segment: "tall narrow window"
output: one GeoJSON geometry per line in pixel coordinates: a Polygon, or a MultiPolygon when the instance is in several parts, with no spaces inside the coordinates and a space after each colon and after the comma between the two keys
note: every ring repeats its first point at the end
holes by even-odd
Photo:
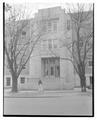
{"type": "MultiPolygon", "coordinates": [[[[26,32],[24,31],[22,31],[21,39],[24,40],[26,36],[26,32]]],[[[22,42],[23,42],[23,41],[22,40],[22,42]]]]}
{"type": "Polygon", "coordinates": [[[60,65],[58,57],[55,62],[55,77],[60,77],[60,65]]]}
{"type": "Polygon", "coordinates": [[[83,41],[81,39],[79,42],[79,46],[80,48],[83,47],[83,41]]]}
{"type": "Polygon", "coordinates": [[[54,69],[55,68],[51,67],[51,76],[55,75],[54,74],[54,69]]]}
{"type": "Polygon", "coordinates": [[[50,32],[52,28],[52,26],[51,22],[48,22],[48,32],[50,32]]]}
{"type": "Polygon", "coordinates": [[[53,26],[53,31],[56,32],[57,30],[57,23],[58,22],[54,21],[53,26]]]}
{"type": "Polygon", "coordinates": [[[67,20],[67,30],[70,30],[70,20],[67,20]]]}
{"type": "Polygon", "coordinates": [[[53,47],[56,48],[58,47],[58,44],[56,39],[54,39],[53,42],[53,47]]]}
{"type": "Polygon", "coordinates": [[[90,84],[92,84],[93,77],[91,75],[90,78],[90,84]]]}
{"type": "Polygon", "coordinates": [[[6,86],[10,86],[11,84],[11,79],[12,78],[8,77],[6,79],[6,86]]]}
{"type": "Polygon", "coordinates": [[[48,48],[51,49],[52,47],[52,40],[50,38],[48,41],[48,48]]]}
{"type": "Polygon", "coordinates": [[[58,65],[57,68],[58,78],[60,75],[60,69],[58,65]]]}
{"type": "Polygon", "coordinates": [[[41,43],[41,47],[42,49],[46,49],[47,47],[47,41],[46,40],[42,40],[41,43]]]}
{"type": "Polygon", "coordinates": [[[47,32],[47,28],[46,23],[47,22],[43,23],[43,27],[42,28],[43,32],[47,32]]]}
{"type": "Polygon", "coordinates": [[[48,76],[48,59],[46,59],[46,76],[48,76]]]}
{"type": "Polygon", "coordinates": [[[43,64],[44,62],[44,76],[48,76],[48,59],[44,59],[43,62],[44,60],[43,64]]]}
{"type": "Polygon", "coordinates": [[[90,88],[92,88],[93,80],[93,76],[90,76],[90,88]]]}

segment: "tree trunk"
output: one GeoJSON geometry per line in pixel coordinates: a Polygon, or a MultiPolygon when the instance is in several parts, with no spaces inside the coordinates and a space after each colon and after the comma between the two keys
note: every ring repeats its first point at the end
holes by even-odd
{"type": "Polygon", "coordinates": [[[81,75],[80,77],[81,89],[82,92],[86,92],[86,80],[85,75],[81,75]]]}
{"type": "Polygon", "coordinates": [[[83,92],[86,92],[86,79],[84,75],[83,78],[83,92]]]}
{"type": "Polygon", "coordinates": [[[17,77],[14,75],[12,75],[12,92],[17,92],[18,90],[17,77]]]}

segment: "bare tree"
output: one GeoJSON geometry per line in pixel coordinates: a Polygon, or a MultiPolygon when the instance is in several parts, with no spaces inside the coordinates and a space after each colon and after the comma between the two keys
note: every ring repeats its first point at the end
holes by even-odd
{"type": "MultiPolygon", "coordinates": [[[[89,8],[86,12],[85,10],[86,5],[84,4],[76,4],[75,6],[70,4],[70,6],[69,6],[71,9],[68,8],[68,11],[69,10],[67,14],[69,14],[71,20],[72,32],[72,41],[68,40],[68,41],[66,44],[66,39],[68,39],[68,37],[66,37],[68,33],[68,31],[65,32],[65,37],[64,39],[60,39],[60,40],[62,44],[60,47],[60,48],[65,47],[67,50],[69,54],[68,53],[68,57],[64,57],[59,59],[70,61],[73,65],[75,71],[78,75],[80,79],[80,83],[82,92],[86,92],[86,79],[85,74],[87,63],[89,59],[92,59],[92,56],[89,56],[92,54],[93,44],[93,10],[91,10],[93,5],[90,4],[88,7],[89,8]]],[[[51,53],[56,56],[57,56],[57,53],[50,49],[51,53]]]]}
{"type": "Polygon", "coordinates": [[[75,7],[73,4],[71,9],[69,9],[69,14],[71,19],[72,25],[72,42],[66,45],[64,45],[68,50],[70,53],[72,58],[71,61],[73,64],[74,68],[80,79],[81,90],[85,92],[86,90],[86,80],[85,73],[88,59],[92,59],[92,57],[89,57],[90,53],[92,53],[93,43],[93,13],[92,6],[94,5],[88,5],[88,9],[89,10],[85,11],[87,5],[83,4],[79,4],[79,2],[75,7]]]}
{"type": "MultiPolygon", "coordinates": [[[[40,38],[41,34],[42,33],[39,33],[37,28],[35,28],[35,24],[34,24],[33,20],[30,19],[26,19],[25,15],[25,11],[19,10],[17,13],[17,10],[8,4],[6,4],[5,7],[5,12],[8,12],[4,15],[8,14],[6,19],[5,22],[5,42],[4,47],[7,60],[8,68],[10,73],[12,77],[12,92],[17,92],[18,90],[18,78],[22,71],[25,66],[29,60],[32,53],[33,52],[36,45],[40,38]]],[[[28,16],[26,15],[27,17],[28,18],[28,16]]]]}

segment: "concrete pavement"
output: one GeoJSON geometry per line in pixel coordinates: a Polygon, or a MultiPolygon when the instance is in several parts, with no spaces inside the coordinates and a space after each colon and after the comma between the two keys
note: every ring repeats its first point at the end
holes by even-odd
{"type": "Polygon", "coordinates": [[[75,95],[73,94],[77,95],[81,95],[82,97],[82,95],[91,96],[92,95],[92,91],[87,89],[87,92],[80,92],[82,91],[78,88],[73,89],[75,90],[62,90],[50,91],[46,90],[44,91],[40,91],[36,90],[35,92],[35,90],[31,91],[26,91],[22,90],[24,91],[19,91],[16,93],[12,93],[11,90],[5,90],[4,93],[4,97],[26,97],[24,98],[29,97],[61,97],[67,94],[70,95],[75,95]]]}

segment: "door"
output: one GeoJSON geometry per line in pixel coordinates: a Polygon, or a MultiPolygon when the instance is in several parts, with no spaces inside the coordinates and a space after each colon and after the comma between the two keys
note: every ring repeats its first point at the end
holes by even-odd
{"type": "Polygon", "coordinates": [[[60,77],[60,59],[55,57],[52,57],[48,58],[42,58],[42,76],[45,77],[53,77],[51,78],[56,77],[60,77]]]}

